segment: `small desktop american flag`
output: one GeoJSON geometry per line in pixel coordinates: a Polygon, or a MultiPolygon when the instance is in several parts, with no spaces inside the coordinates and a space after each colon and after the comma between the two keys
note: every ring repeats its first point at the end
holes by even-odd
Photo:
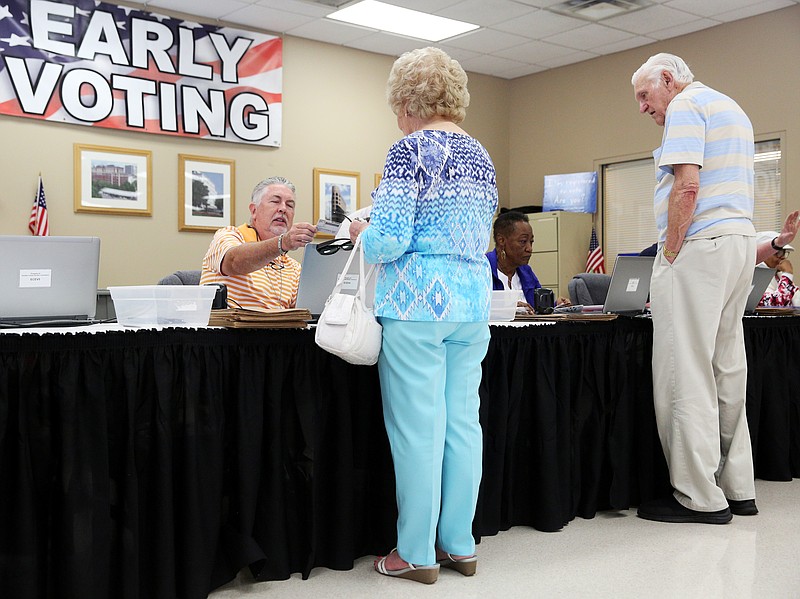
{"type": "Polygon", "coordinates": [[[592,229],[586,266],[586,272],[605,273],[604,258],[601,246],[599,244],[597,237],[595,228],[593,226],[592,229]]]}
{"type": "Polygon", "coordinates": [[[31,211],[29,222],[29,229],[32,235],[37,236],[49,236],[49,225],[46,201],[43,186],[42,178],[40,175],[39,179],[37,193],[31,211]]]}

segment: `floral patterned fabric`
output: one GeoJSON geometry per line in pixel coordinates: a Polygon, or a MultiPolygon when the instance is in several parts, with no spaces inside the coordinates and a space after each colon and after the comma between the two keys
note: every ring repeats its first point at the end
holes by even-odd
{"type": "Polygon", "coordinates": [[[794,299],[797,288],[794,284],[792,278],[784,273],[777,273],[773,280],[768,287],[758,305],[760,307],[789,307],[796,305],[794,299]]]}
{"type": "Polygon", "coordinates": [[[479,142],[468,135],[437,130],[421,130],[402,138],[390,148],[379,187],[374,193],[370,224],[361,234],[366,260],[378,264],[375,301],[375,315],[401,320],[465,322],[488,321],[491,284],[490,266],[484,254],[488,246],[492,219],[498,203],[495,169],[487,152],[479,142]]]}

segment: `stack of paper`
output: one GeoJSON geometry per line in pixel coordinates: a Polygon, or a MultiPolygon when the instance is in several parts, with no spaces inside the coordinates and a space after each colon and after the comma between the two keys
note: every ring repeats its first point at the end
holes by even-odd
{"type": "Polygon", "coordinates": [[[515,316],[514,321],[605,321],[613,320],[617,318],[618,314],[593,313],[569,312],[571,313],[556,313],[545,315],[518,313],[515,316]]]}
{"type": "Polygon", "coordinates": [[[260,311],[237,308],[230,309],[212,310],[208,326],[218,326],[236,328],[307,328],[307,322],[312,318],[310,312],[306,309],[284,309],[264,311],[260,311]]]}
{"type": "Polygon", "coordinates": [[[757,307],[754,312],[759,315],[776,316],[791,316],[800,314],[799,310],[791,306],[784,307],[757,307]]]}

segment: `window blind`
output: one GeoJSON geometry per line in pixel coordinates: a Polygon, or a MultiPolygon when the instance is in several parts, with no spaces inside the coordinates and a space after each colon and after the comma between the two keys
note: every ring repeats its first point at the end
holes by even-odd
{"type": "Polygon", "coordinates": [[[603,249],[607,264],[612,265],[619,253],[637,253],[656,242],[658,238],[653,208],[653,196],[655,183],[654,162],[652,158],[605,165],[603,169],[603,249]]]}
{"type": "Polygon", "coordinates": [[[755,197],[753,223],[757,231],[764,231],[769,230],[780,231],[783,224],[782,214],[783,210],[781,194],[782,187],[781,180],[781,149],[780,140],[771,140],[755,143],[755,159],[754,163],[755,179],[754,193],[755,197]]]}
{"type": "MultiPolygon", "coordinates": [[[[604,164],[602,193],[603,211],[603,238],[601,242],[607,264],[612,264],[619,253],[637,253],[658,240],[653,209],[653,197],[655,182],[655,168],[653,158],[604,164]]],[[[779,139],[756,142],[754,167],[755,177],[755,199],[753,221],[756,231],[772,230],[780,231],[783,223],[783,213],[781,171],[781,143],[779,139]]]]}

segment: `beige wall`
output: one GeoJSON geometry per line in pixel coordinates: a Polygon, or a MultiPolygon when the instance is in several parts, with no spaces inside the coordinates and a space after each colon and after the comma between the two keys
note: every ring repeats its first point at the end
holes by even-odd
{"type": "Polygon", "coordinates": [[[715,27],[692,34],[581,63],[513,80],[510,107],[510,206],[542,203],[543,175],[594,170],[596,161],[620,156],[647,155],[660,143],[662,130],[648,117],[639,115],[630,83],[631,74],[651,55],[663,51],[676,53],[686,60],[698,80],[733,97],[750,116],[756,135],[785,131],[784,157],[787,211],[800,208],[800,70],[797,65],[800,54],[800,5],[715,27]]]}
{"type": "MultiPolygon", "coordinates": [[[[401,135],[384,98],[384,86],[393,58],[286,36],[284,47],[284,115],[282,148],[263,148],[225,142],[201,141],[43,122],[0,115],[0,138],[5,144],[0,166],[0,234],[27,234],[27,221],[39,171],[43,174],[53,235],[96,235],[102,238],[100,286],[155,283],[161,276],[181,268],[197,268],[211,237],[210,233],[178,232],[178,153],[234,159],[236,163],[236,221],[245,222],[250,189],[264,176],[282,173],[298,186],[297,220],[312,220],[313,167],[360,172],[362,205],[368,204],[374,174],[380,172],[388,146],[401,135]],[[73,142],[150,150],[153,154],[153,213],[151,217],[76,214],[73,210],[73,142]]],[[[750,115],[757,133],[784,132],[788,209],[800,208],[800,110],[800,76],[795,64],[800,53],[800,5],[637,49],[511,81],[470,74],[471,105],[464,127],[486,145],[497,167],[501,205],[540,204],[545,174],[592,170],[600,159],[646,153],[659,144],[661,130],[637,113],[629,81],[631,73],[651,54],[664,49],[682,55],[691,65],[698,79],[736,98],[750,115]]]]}
{"type": "MultiPolygon", "coordinates": [[[[166,136],[51,123],[0,115],[0,136],[5,146],[0,164],[0,178],[5,182],[0,192],[0,234],[28,235],[27,225],[39,171],[43,175],[52,235],[93,235],[101,237],[101,269],[99,286],[151,284],[174,270],[199,268],[212,233],[178,231],[178,153],[236,160],[236,222],[247,221],[250,190],[263,177],[278,174],[291,178],[298,188],[297,220],[312,221],[313,171],[315,167],[361,173],[360,205],[369,204],[375,173],[380,173],[389,145],[401,135],[385,99],[385,84],[393,58],[287,36],[284,45],[284,112],[282,148],[266,148],[226,142],[190,140],[166,136]],[[77,213],[73,211],[73,143],[152,150],[153,209],[151,217],[77,213]]],[[[496,108],[507,105],[509,82],[475,74],[469,78],[473,102],[463,127],[485,143],[502,173],[500,188],[506,191],[508,170],[507,111],[496,108]]]]}

